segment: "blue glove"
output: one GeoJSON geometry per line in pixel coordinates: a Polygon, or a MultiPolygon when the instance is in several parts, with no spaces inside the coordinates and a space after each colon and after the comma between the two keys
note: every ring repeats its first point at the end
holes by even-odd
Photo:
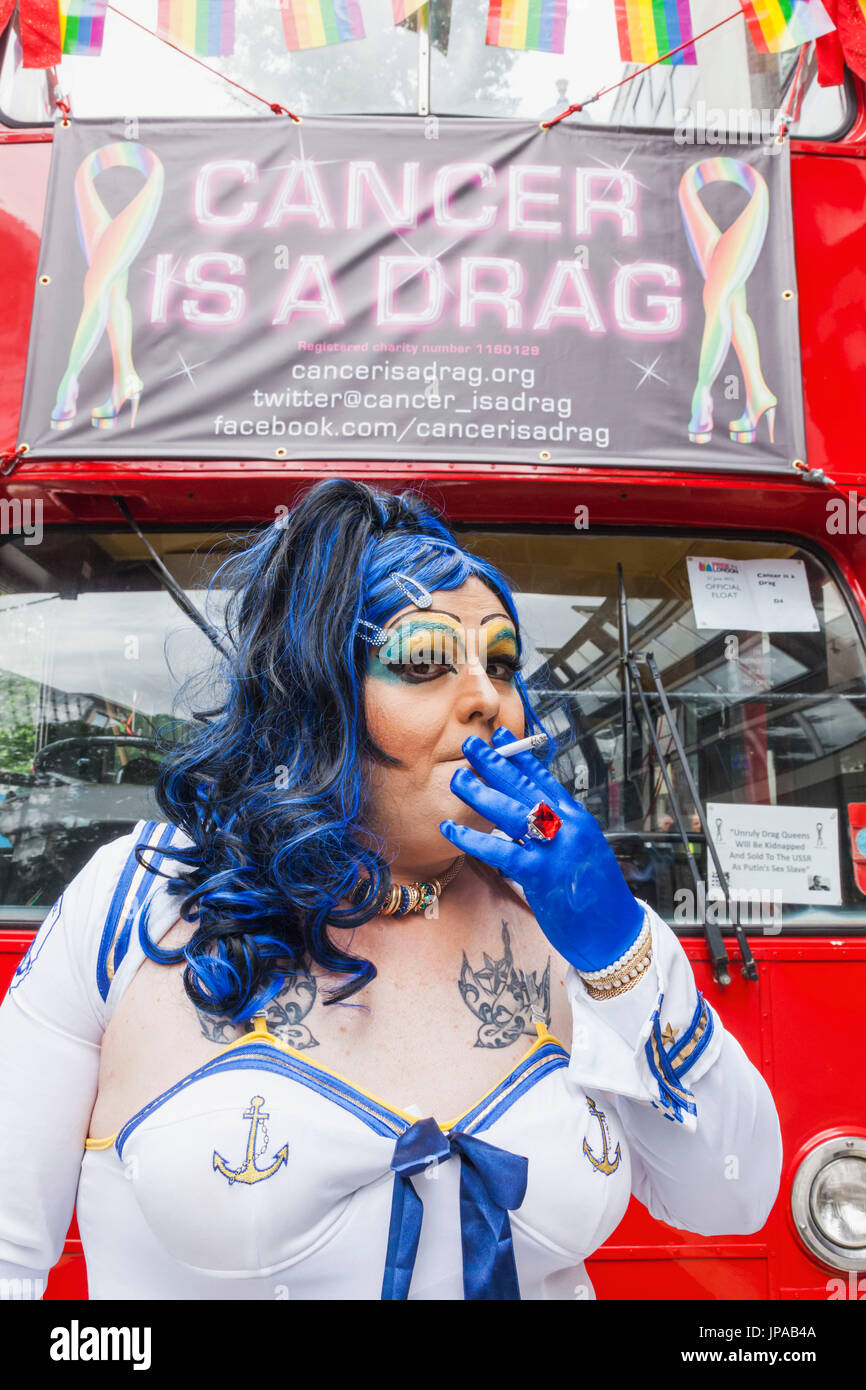
{"type": "Polygon", "coordinates": [[[461,746],[465,756],[484,783],[466,769],[457,769],[451,780],[451,790],[464,802],[511,837],[511,842],[446,820],[440,824],[441,833],[456,847],[490,865],[521,885],[528,903],[550,944],[578,970],[591,971],[607,968],[635,943],[643,927],[644,909],[633,896],[595,818],[564,790],[529,750],[506,760],[495,751],[495,746],[514,741],[513,733],[497,728],[491,745],[472,735],[461,746]],[[513,842],[527,836],[527,812],[541,800],[551,807],[563,822],[553,840],[527,839],[523,845],[513,842]]]}

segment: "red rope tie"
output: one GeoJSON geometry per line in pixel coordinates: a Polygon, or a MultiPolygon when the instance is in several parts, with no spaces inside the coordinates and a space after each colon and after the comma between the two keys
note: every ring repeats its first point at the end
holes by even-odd
{"type": "Polygon", "coordinates": [[[288,116],[296,123],[301,123],[301,118],[293,113],[287,108],[278,103],[269,103],[271,111],[278,115],[284,115],[288,116]]]}
{"type": "Polygon", "coordinates": [[[569,108],[550,120],[540,123],[542,129],[548,129],[573,113],[580,112],[587,106],[598,100],[601,93],[597,93],[586,99],[581,103],[573,103],[569,108]]]}

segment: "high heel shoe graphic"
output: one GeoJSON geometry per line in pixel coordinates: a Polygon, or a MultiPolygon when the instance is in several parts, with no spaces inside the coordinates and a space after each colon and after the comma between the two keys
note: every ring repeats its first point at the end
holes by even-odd
{"type": "Polygon", "coordinates": [[[94,408],[91,415],[91,423],[93,427],[105,430],[114,428],[126,401],[130,400],[130,416],[129,429],[134,428],[143,385],[141,379],[135,374],[125,380],[119,393],[116,389],[109,399],[101,406],[94,408]]]}
{"type": "Polygon", "coordinates": [[[689,441],[696,444],[705,444],[711,442],[713,429],[713,406],[711,392],[698,386],[694,393],[692,403],[692,415],[688,428],[689,441]]]}
{"type": "Polygon", "coordinates": [[[113,364],[113,389],[109,400],[91,411],[91,424],[95,429],[115,429],[126,401],[130,402],[129,427],[135,425],[143,384],[132,362],[132,311],[127,295],[129,269],[148,237],[161,202],[164,183],[163,164],[151,150],[136,142],[121,141],[98,149],[84,159],[76,172],[74,191],[78,231],[88,266],[83,285],[83,305],[51,419],[51,429],[68,429],[73,425],[80,373],[107,331],[113,364]],[[112,218],[95,189],[95,179],[106,170],[117,168],[133,168],[146,177],[143,185],[127,205],[112,218]]]}
{"type": "Polygon", "coordinates": [[[705,315],[698,369],[688,433],[691,443],[708,443],[712,433],[712,387],[733,345],[742,373],[746,398],[746,411],[729,425],[730,439],[736,443],[755,443],[759,421],[766,412],[770,437],[773,444],[777,400],[762,375],[756,328],[747,308],[746,285],[765,241],[769,212],[769,192],[763,176],[752,166],[728,157],[713,157],[688,168],[680,181],[679,198],[685,230],[694,259],[705,280],[702,299],[705,315]],[[700,200],[700,190],[710,182],[733,182],[750,194],[749,203],[722,233],[700,200]]]}
{"type": "Polygon", "coordinates": [[[61,431],[71,428],[77,411],[78,384],[75,382],[65,390],[61,390],[58,394],[57,402],[50,418],[50,426],[52,430],[61,431]]]}
{"type": "Polygon", "coordinates": [[[753,415],[748,411],[729,424],[729,430],[731,441],[739,443],[754,443],[756,439],[758,423],[766,412],[770,443],[774,443],[774,427],[777,401],[772,397],[772,403],[768,403],[763,406],[753,415]]]}

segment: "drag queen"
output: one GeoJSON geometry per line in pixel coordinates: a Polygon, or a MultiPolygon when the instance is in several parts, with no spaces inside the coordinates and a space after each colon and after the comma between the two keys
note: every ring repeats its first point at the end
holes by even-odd
{"type": "Polygon", "coordinates": [[[315,486],[283,521],[256,537],[219,580],[232,588],[220,682],[191,739],[166,760],[158,791],[164,823],[146,823],[96,852],[49,914],[0,1008],[0,1276],[42,1281],[60,1253],[75,1201],[92,1299],[574,1299],[594,1296],[583,1262],[617,1228],[633,1193],[659,1220],[706,1236],[757,1231],[777,1197],[782,1154],[777,1116],[767,1085],[701,994],[674,932],[631,894],[596,822],[550,774],[551,743],[513,753],[508,745],[540,732],[520,673],[522,641],[510,588],[498,570],[464,551],[425,502],[338,479],[315,486]]]}

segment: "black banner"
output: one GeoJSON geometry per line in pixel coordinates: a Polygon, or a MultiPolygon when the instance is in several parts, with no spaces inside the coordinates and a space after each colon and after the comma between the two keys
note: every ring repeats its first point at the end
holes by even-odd
{"type": "Polygon", "coordinates": [[[290,458],[411,458],[787,470],[804,452],[788,142],[706,147],[680,143],[684,138],[466,118],[315,118],[298,124],[274,117],[242,120],[77,122],[56,129],[19,439],[38,457],[290,458]]]}

